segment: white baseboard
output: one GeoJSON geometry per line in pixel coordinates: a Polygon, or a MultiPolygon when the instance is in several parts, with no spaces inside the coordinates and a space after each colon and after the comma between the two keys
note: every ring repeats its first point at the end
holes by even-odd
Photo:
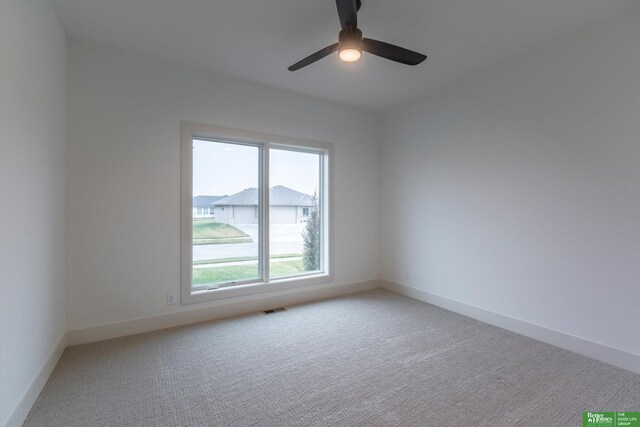
{"type": "Polygon", "coordinates": [[[629,352],[548,328],[519,319],[514,318],[424,291],[411,287],[388,281],[381,280],[382,286],[389,290],[475,319],[567,350],[622,368],[635,372],[640,374],[640,355],[629,352]]]}
{"type": "Polygon", "coordinates": [[[377,280],[362,282],[341,285],[315,285],[297,289],[278,291],[230,300],[221,300],[208,305],[204,308],[194,309],[167,314],[87,328],[71,330],[67,332],[67,344],[71,346],[157,330],[172,327],[244,314],[261,311],[278,307],[308,302],[381,287],[381,282],[377,280]]]}
{"type": "Polygon", "coordinates": [[[22,426],[30,411],[60,358],[66,347],[66,333],[61,338],[53,350],[43,364],[29,386],[20,399],[18,403],[5,422],[4,427],[18,427],[22,426]]]}

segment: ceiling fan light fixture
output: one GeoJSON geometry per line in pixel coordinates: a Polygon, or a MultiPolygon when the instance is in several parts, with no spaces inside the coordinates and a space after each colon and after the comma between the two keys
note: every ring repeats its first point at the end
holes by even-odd
{"type": "Polygon", "coordinates": [[[361,50],[356,49],[347,47],[340,50],[339,55],[340,59],[345,62],[354,62],[361,58],[361,50]]]}
{"type": "Polygon", "coordinates": [[[347,62],[353,62],[358,60],[362,54],[362,32],[358,29],[347,25],[347,27],[339,33],[339,56],[342,61],[347,62]]]}

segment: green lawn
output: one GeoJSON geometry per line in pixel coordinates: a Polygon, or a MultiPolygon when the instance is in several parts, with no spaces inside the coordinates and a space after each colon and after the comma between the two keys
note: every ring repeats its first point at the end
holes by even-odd
{"type": "Polygon", "coordinates": [[[247,234],[231,225],[227,224],[217,223],[212,220],[193,220],[192,236],[194,245],[205,244],[243,243],[251,243],[252,241],[251,237],[247,234]]]}
{"type": "MultiPolygon", "coordinates": [[[[254,279],[258,277],[258,262],[250,264],[242,265],[236,265],[223,267],[197,268],[193,269],[193,286],[200,286],[211,283],[226,283],[230,282],[254,279]]],[[[302,260],[275,262],[270,265],[270,274],[272,277],[279,276],[293,275],[304,271],[303,267],[302,260]]]]}

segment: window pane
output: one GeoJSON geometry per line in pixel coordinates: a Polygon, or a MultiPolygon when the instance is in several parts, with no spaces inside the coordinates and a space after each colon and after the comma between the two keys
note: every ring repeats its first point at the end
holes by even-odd
{"type": "Polygon", "coordinates": [[[270,259],[269,269],[271,278],[297,275],[309,272],[322,271],[321,212],[322,200],[318,199],[321,193],[320,182],[320,170],[321,154],[315,153],[292,151],[279,149],[270,149],[269,156],[270,207],[269,214],[270,227],[269,234],[270,259]]]}
{"type": "Polygon", "coordinates": [[[261,272],[259,260],[260,235],[259,228],[260,207],[259,200],[259,170],[260,152],[258,147],[252,146],[193,139],[193,218],[192,223],[193,251],[192,284],[194,290],[245,281],[257,280],[261,278],[261,272]]]}

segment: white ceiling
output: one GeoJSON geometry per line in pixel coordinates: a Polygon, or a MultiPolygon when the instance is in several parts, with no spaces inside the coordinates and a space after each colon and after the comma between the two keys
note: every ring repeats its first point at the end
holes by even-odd
{"type": "Polygon", "coordinates": [[[373,110],[384,111],[465,76],[503,62],[510,56],[522,54],[586,27],[615,17],[640,6],[638,0],[364,0],[357,19],[365,37],[381,40],[427,54],[429,59],[414,68],[366,54],[355,64],[344,64],[334,54],[308,67],[295,72],[287,71],[288,66],[321,48],[336,42],[340,27],[334,0],[54,0],[55,7],[69,38],[85,40],[157,58],[194,66],[276,87],[373,110]]]}

